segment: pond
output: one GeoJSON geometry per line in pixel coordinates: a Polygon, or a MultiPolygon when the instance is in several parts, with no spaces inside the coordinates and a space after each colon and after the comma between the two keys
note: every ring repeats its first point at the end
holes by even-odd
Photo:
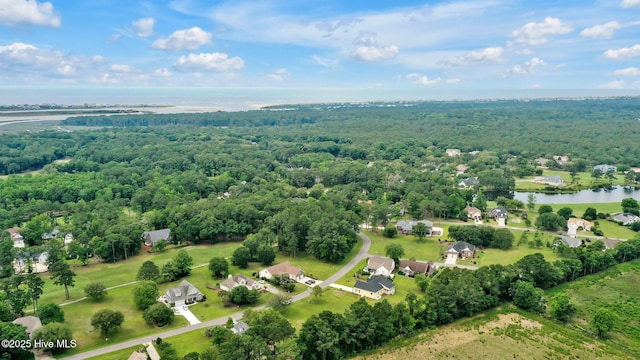
{"type": "MultiPolygon", "coordinates": [[[[625,198],[633,198],[640,201],[640,189],[620,186],[614,187],[582,190],[575,193],[567,194],[555,194],[533,193],[536,197],[536,203],[541,204],[567,204],[590,203],[620,202],[625,198]]],[[[528,196],[530,192],[516,192],[513,192],[513,198],[521,201],[526,204],[528,201],[528,196]]]]}

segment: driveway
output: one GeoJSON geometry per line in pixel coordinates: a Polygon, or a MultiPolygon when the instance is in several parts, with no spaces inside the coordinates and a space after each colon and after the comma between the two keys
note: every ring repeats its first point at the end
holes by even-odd
{"type": "MultiPolygon", "coordinates": [[[[100,355],[120,350],[154,340],[158,337],[165,338],[178,335],[195,330],[204,329],[211,326],[225,325],[229,317],[235,320],[241,319],[243,315],[242,311],[225,316],[210,320],[181,328],[169,330],[164,332],[151,335],[100,348],[82,353],[69,356],[64,359],[78,360],[100,355]]],[[[363,244],[360,250],[352,260],[341,268],[340,270],[319,285],[324,289],[341,278],[349,272],[362,260],[369,257],[368,251],[371,245],[371,239],[362,233],[357,234],[363,240],[363,244]]],[[[311,290],[309,289],[304,292],[293,297],[292,302],[303,300],[311,295],[311,290]]],[[[265,306],[259,306],[252,309],[258,311],[267,307],[265,306]]]]}
{"type": "Polygon", "coordinates": [[[174,310],[175,314],[183,316],[189,321],[190,325],[193,325],[201,323],[197,318],[189,309],[187,306],[182,306],[178,307],[175,307],[174,310]]]}

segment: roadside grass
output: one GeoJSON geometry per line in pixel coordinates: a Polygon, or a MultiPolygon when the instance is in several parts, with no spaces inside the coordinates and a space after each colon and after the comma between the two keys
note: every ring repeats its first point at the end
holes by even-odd
{"type": "Polygon", "coordinates": [[[108,353],[93,357],[87,359],[98,360],[117,360],[128,359],[131,354],[135,351],[137,351],[141,348],[141,344],[137,346],[135,346],[120,350],[108,353]]]}
{"type": "MultiPolygon", "coordinates": [[[[341,314],[348,309],[350,305],[360,299],[359,296],[333,288],[326,288],[323,292],[321,296],[317,297],[312,296],[302,301],[296,302],[282,310],[281,314],[286,317],[295,328],[299,330],[303,324],[310,316],[318,314],[326,310],[341,314]]],[[[372,306],[376,301],[366,299],[372,306]]]]}
{"type": "Polygon", "coordinates": [[[65,314],[65,322],[73,331],[73,338],[77,340],[78,346],[74,349],[63,352],[67,355],[92,350],[101,347],[171,329],[183,327],[189,323],[183,316],[176,316],[172,324],[159,329],[153,327],[146,324],[142,317],[142,311],[136,309],[133,302],[132,287],[125,287],[111,290],[102,302],[95,302],[87,300],[68,305],[62,308],[65,314]],[[91,324],[91,315],[103,309],[109,309],[122,312],[124,316],[124,322],[121,328],[111,335],[107,339],[94,330],[91,324]]]}
{"type": "MultiPolygon", "coordinates": [[[[75,286],[69,288],[70,299],[66,301],[63,287],[54,285],[48,272],[40,275],[45,282],[43,293],[39,301],[41,304],[47,302],[62,303],[79,299],[85,296],[84,287],[91,282],[102,282],[106,287],[110,287],[135,281],[138,270],[144,261],[150,260],[155,262],[160,267],[175,256],[178,249],[151,254],[142,252],[125,260],[114,263],[96,263],[84,266],[72,266],[72,270],[77,274],[75,278],[75,286]]],[[[209,259],[215,256],[229,257],[239,243],[220,243],[213,245],[200,245],[181,248],[186,250],[194,259],[194,265],[208,263],[209,259]]]]}
{"type": "MultiPolygon", "coordinates": [[[[476,266],[503,265],[513,264],[522,258],[527,255],[538,253],[542,253],[544,257],[547,261],[552,262],[559,259],[559,258],[551,249],[544,246],[540,248],[529,248],[528,245],[523,244],[519,246],[514,245],[514,247],[508,250],[495,249],[490,248],[479,251],[475,259],[467,259],[458,261],[459,264],[476,266]],[[475,260],[476,264],[470,262],[475,260]]],[[[528,239],[533,241],[533,235],[531,234],[528,239]]],[[[518,239],[517,236],[515,242],[517,243],[518,239]]],[[[546,244],[546,239],[542,241],[546,244]]]]}

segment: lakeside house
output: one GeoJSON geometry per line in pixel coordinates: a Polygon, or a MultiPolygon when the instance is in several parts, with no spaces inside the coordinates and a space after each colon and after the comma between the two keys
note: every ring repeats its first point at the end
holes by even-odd
{"type": "Polygon", "coordinates": [[[534,180],[534,183],[552,186],[560,187],[565,185],[564,183],[564,179],[560,176],[555,175],[555,176],[544,177],[544,178],[534,180]]]}
{"type": "Polygon", "coordinates": [[[593,226],[595,226],[594,222],[589,221],[579,218],[572,218],[567,219],[567,235],[572,237],[576,237],[577,231],[590,231],[593,226]]]}

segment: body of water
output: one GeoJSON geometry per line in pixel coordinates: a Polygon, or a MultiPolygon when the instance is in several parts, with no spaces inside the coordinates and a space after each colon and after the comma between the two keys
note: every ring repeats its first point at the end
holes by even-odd
{"type": "MultiPolygon", "coordinates": [[[[610,189],[594,189],[582,190],[578,192],[569,194],[555,194],[533,193],[536,198],[536,203],[541,204],[567,204],[590,203],[620,202],[625,198],[633,198],[640,201],[640,189],[618,186],[610,189]]],[[[528,201],[529,192],[514,192],[513,198],[521,201],[526,204],[528,201]]]]}

